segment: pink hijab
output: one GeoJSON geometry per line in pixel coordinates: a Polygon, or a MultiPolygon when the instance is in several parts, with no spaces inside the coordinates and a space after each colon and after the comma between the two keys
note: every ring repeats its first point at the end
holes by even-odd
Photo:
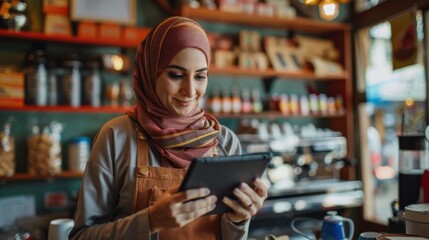
{"type": "Polygon", "coordinates": [[[219,132],[219,124],[217,120],[199,107],[195,108],[189,115],[179,116],[168,111],[158,98],[155,88],[157,79],[179,51],[191,47],[201,50],[205,55],[208,67],[210,62],[211,50],[206,33],[198,23],[190,19],[182,17],[172,17],[163,21],[153,28],[137,50],[134,74],[133,72],[134,89],[136,96],[136,106],[133,111],[128,113],[133,119],[137,120],[146,133],[149,141],[163,157],[161,161],[161,166],[170,166],[178,168],[187,168],[194,157],[213,156],[217,141],[216,137],[219,132]]]}

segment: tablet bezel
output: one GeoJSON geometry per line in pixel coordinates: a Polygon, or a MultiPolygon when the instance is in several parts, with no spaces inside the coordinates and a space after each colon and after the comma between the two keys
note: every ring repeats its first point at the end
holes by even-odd
{"type": "Polygon", "coordinates": [[[179,189],[179,191],[184,191],[190,189],[202,187],[206,187],[210,189],[211,193],[217,196],[216,208],[205,215],[218,214],[232,211],[229,207],[222,203],[222,199],[225,195],[234,200],[233,189],[238,186],[240,182],[244,182],[253,188],[253,183],[254,179],[263,175],[272,157],[272,153],[268,152],[262,153],[252,153],[248,154],[214,157],[195,158],[192,162],[185,176],[179,189]]]}

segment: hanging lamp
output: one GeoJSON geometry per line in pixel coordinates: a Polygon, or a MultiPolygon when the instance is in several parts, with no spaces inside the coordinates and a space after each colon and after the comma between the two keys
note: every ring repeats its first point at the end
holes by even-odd
{"type": "Polygon", "coordinates": [[[313,6],[318,5],[319,9],[319,14],[321,18],[327,21],[331,21],[336,18],[339,14],[339,8],[341,3],[347,3],[351,1],[352,0],[300,0],[303,4],[313,6]]]}

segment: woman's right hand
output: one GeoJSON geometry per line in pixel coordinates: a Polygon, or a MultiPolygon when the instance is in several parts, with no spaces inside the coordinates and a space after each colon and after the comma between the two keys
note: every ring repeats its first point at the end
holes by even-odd
{"type": "Polygon", "coordinates": [[[197,218],[211,211],[215,208],[217,199],[215,195],[209,195],[210,193],[209,189],[205,188],[192,189],[182,192],[178,192],[179,186],[175,186],[166,191],[153,205],[149,207],[149,213],[150,231],[154,233],[166,228],[181,227],[191,222],[197,218]]]}

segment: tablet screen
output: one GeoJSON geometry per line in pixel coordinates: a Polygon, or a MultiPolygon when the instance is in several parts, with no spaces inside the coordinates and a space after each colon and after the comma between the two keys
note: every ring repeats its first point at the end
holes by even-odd
{"type": "Polygon", "coordinates": [[[222,199],[225,195],[235,200],[235,197],[232,192],[234,188],[238,186],[243,181],[253,188],[253,182],[255,178],[262,176],[266,168],[272,157],[272,153],[253,153],[251,154],[215,157],[197,158],[193,160],[181,185],[179,191],[196,188],[205,187],[209,188],[212,194],[216,195],[218,199],[215,209],[206,215],[217,214],[233,211],[229,207],[223,204],[222,199]]]}

